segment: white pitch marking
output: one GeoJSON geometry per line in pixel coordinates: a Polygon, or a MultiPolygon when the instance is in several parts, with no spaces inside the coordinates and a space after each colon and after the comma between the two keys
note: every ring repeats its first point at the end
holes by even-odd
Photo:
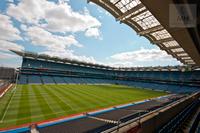
{"type": "Polygon", "coordinates": [[[14,95],[15,95],[16,89],[15,87],[14,90],[13,89],[11,96],[12,94],[12,96],[9,102],[3,115],[1,119],[0,123],[3,123],[3,121],[7,112],[9,107],[14,95]]]}

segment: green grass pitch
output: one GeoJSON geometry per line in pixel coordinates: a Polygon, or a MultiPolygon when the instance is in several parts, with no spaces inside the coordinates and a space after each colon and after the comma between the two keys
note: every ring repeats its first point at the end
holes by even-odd
{"type": "Polygon", "coordinates": [[[23,124],[33,122],[55,118],[88,111],[126,103],[133,102],[150,98],[166,95],[168,93],[163,92],[141,89],[126,86],[116,85],[18,85],[16,89],[11,89],[0,101],[1,106],[0,107],[0,128],[4,128],[23,124]]]}

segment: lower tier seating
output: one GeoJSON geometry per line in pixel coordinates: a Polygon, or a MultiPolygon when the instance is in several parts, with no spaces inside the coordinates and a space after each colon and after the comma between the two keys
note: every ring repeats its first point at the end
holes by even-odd
{"type": "Polygon", "coordinates": [[[42,81],[43,79],[44,84],[55,84],[55,82],[52,76],[42,76],[42,81]]]}
{"type": "Polygon", "coordinates": [[[189,93],[197,91],[199,91],[199,88],[194,86],[179,85],[166,83],[158,83],[146,82],[132,81],[108,79],[87,78],[73,77],[46,76],[29,75],[25,75],[21,74],[19,78],[19,84],[43,84],[41,83],[48,84],[115,84],[126,85],[141,88],[145,88],[154,89],[172,92],[181,93],[189,93]]]}
{"type": "Polygon", "coordinates": [[[32,75],[28,76],[28,82],[31,84],[41,84],[42,82],[40,76],[35,75],[32,75]]]}

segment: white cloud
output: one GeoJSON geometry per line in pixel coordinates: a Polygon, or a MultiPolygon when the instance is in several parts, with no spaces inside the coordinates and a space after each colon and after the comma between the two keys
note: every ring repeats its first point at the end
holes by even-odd
{"type": "Polygon", "coordinates": [[[7,59],[16,58],[18,56],[15,55],[6,53],[0,52],[0,59],[7,59]]]}
{"type": "Polygon", "coordinates": [[[90,37],[100,38],[100,32],[98,28],[91,28],[87,29],[87,31],[85,32],[85,36],[90,37]]]}
{"type": "Polygon", "coordinates": [[[21,30],[26,31],[27,31],[27,26],[23,24],[21,24],[20,27],[21,30]]]}
{"type": "Polygon", "coordinates": [[[81,56],[74,54],[74,51],[72,50],[66,50],[62,52],[54,51],[48,51],[42,52],[42,54],[46,54],[50,56],[54,56],[62,58],[66,58],[72,60],[76,60],[86,62],[92,63],[96,63],[96,61],[92,56],[86,57],[88,56],[81,56]]]}
{"type": "Polygon", "coordinates": [[[0,50],[3,51],[7,51],[11,49],[14,50],[23,50],[24,48],[24,47],[15,43],[3,40],[0,40],[0,45],[1,43],[0,50]]]}
{"type": "Polygon", "coordinates": [[[9,16],[5,16],[7,15],[0,14],[0,46],[1,44],[0,49],[2,51],[8,51],[10,49],[20,50],[24,49],[23,46],[19,45],[15,43],[9,41],[21,40],[23,38],[21,38],[19,30],[13,26],[13,24],[9,16]]]}
{"type": "Polygon", "coordinates": [[[70,46],[83,47],[76,39],[73,33],[78,32],[86,32],[85,35],[90,37],[94,37],[96,38],[100,37],[100,33],[99,29],[101,24],[95,17],[91,16],[90,12],[86,7],[81,11],[74,11],[68,3],[69,0],[59,0],[56,2],[45,0],[24,0],[18,1],[18,4],[13,3],[12,1],[8,0],[9,2],[8,7],[6,12],[8,16],[4,15],[0,16],[1,23],[0,24],[0,45],[1,43],[0,51],[5,52],[0,54],[0,59],[9,59],[15,56],[10,54],[4,53],[9,49],[20,50],[24,50],[24,47],[20,45],[15,43],[16,40],[22,40],[22,36],[25,41],[28,41],[31,45],[40,46],[44,47],[46,51],[41,53],[47,54],[51,56],[57,56],[63,58],[67,58],[92,63],[96,63],[95,59],[91,56],[83,56],[75,54],[74,51],[69,49],[70,46]],[[17,29],[12,22],[11,16],[20,22],[20,30],[17,29]],[[72,33],[72,35],[68,34],[72,33]]]}
{"type": "Polygon", "coordinates": [[[14,3],[14,0],[7,0],[7,2],[12,3],[14,3]]]}
{"type": "Polygon", "coordinates": [[[2,14],[0,14],[0,50],[3,51],[8,51],[10,49],[20,50],[24,49],[23,46],[20,45],[13,42],[11,41],[22,40],[21,36],[20,35],[20,31],[16,28],[14,27],[10,17],[2,14]]]}
{"type": "Polygon", "coordinates": [[[48,24],[44,25],[44,27],[51,31],[58,32],[62,31],[63,32],[72,32],[85,31],[86,29],[94,27],[99,28],[101,25],[101,23],[95,18],[90,15],[88,10],[85,9],[83,13],[74,12],[71,8],[66,2],[65,4],[55,5],[53,7],[46,10],[46,16],[45,20],[46,20],[48,24]]]}
{"type": "Polygon", "coordinates": [[[90,28],[98,28],[102,25],[101,24],[98,20],[90,15],[89,11],[85,9],[82,13],[73,11],[70,5],[65,1],[54,3],[56,2],[52,2],[45,0],[22,0],[18,5],[10,4],[7,11],[8,14],[14,17],[18,20],[25,23],[36,24],[42,26],[50,31],[55,32],[73,32],[84,31],[90,28]]]}
{"type": "Polygon", "coordinates": [[[171,65],[180,65],[181,63],[179,62],[170,55],[169,55],[164,51],[162,51],[156,48],[154,49],[146,49],[142,48],[139,50],[127,52],[118,53],[111,56],[110,59],[114,60],[114,64],[118,66],[124,66],[128,67],[135,66],[155,66],[162,65],[160,66],[171,65]]]}
{"type": "Polygon", "coordinates": [[[83,47],[82,46],[76,39],[73,35],[64,36],[53,34],[40,27],[36,26],[31,27],[27,28],[27,37],[30,38],[31,43],[36,46],[42,46],[48,49],[46,50],[48,51],[41,52],[42,54],[46,54],[50,56],[56,56],[62,58],[74,59],[75,60],[87,62],[94,63],[96,62],[94,58],[85,56],[76,55],[73,50],[71,50],[68,48],[72,45],[79,47],[83,47]]]}
{"type": "Polygon", "coordinates": [[[111,56],[111,58],[122,61],[148,61],[163,60],[169,60],[173,59],[171,55],[169,55],[164,51],[162,51],[158,49],[147,49],[141,48],[140,50],[128,52],[124,52],[116,54],[111,56]]]}
{"type": "Polygon", "coordinates": [[[13,41],[14,40],[21,40],[22,38],[20,37],[20,33],[18,29],[13,26],[12,21],[11,21],[9,16],[4,15],[0,14],[0,39],[3,40],[13,41]]]}
{"type": "Polygon", "coordinates": [[[58,3],[62,4],[63,3],[71,1],[69,0],[58,0],[58,3]]]}
{"type": "Polygon", "coordinates": [[[135,62],[125,61],[113,61],[115,62],[111,62],[105,63],[106,65],[114,67],[141,67],[144,65],[135,64],[135,62]]]}
{"type": "Polygon", "coordinates": [[[27,35],[30,39],[33,45],[39,46],[43,46],[47,48],[48,50],[63,51],[67,48],[72,45],[79,47],[83,46],[76,40],[74,36],[70,35],[69,36],[65,36],[55,35],[39,27],[35,26],[32,27],[29,27],[27,30],[27,35]]]}
{"type": "MultiPolygon", "coordinates": [[[[7,62],[9,61],[3,62],[0,61],[0,66],[3,67],[9,67],[16,68],[21,67],[21,61],[18,60],[17,62],[11,62],[13,61],[7,62]]],[[[10,59],[5,59],[8,60],[10,59]]]]}
{"type": "Polygon", "coordinates": [[[44,2],[44,0],[22,0],[18,5],[12,4],[10,4],[7,10],[7,14],[11,16],[12,16],[18,20],[22,22],[35,23],[35,24],[38,23],[38,22],[41,18],[45,16],[43,9],[40,7],[43,6],[45,7],[44,2]]]}

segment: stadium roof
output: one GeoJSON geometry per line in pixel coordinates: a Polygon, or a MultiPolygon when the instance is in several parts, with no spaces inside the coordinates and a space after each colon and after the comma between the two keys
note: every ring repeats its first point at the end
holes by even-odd
{"type": "MultiPolygon", "coordinates": [[[[194,66],[200,66],[200,42],[199,21],[197,21],[197,25],[191,28],[183,27],[180,28],[176,27],[169,27],[169,5],[172,4],[188,4],[192,3],[197,4],[195,0],[181,0],[177,0],[176,3],[172,0],[87,0],[93,2],[105,9],[109,12],[115,17],[117,21],[120,21],[120,23],[124,23],[128,25],[136,31],[138,35],[145,36],[152,44],[156,44],[160,49],[165,51],[184,64],[194,66]]],[[[191,15],[191,9],[188,5],[187,9],[187,13],[191,15]]],[[[176,10],[172,13],[179,15],[178,11],[176,10]]],[[[197,16],[197,20],[200,19],[200,16],[197,16]]]]}
{"type": "Polygon", "coordinates": [[[33,52],[23,51],[9,50],[15,53],[20,56],[24,57],[25,58],[30,58],[40,60],[52,61],[54,62],[68,64],[78,65],[81,66],[94,68],[101,69],[112,70],[129,71],[180,71],[191,70],[195,70],[199,68],[200,67],[194,66],[165,66],[147,67],[114,67],[98,64],[91,63],[79,61],[77,60],[73,60],[66,58],[63,59],[58,57],[52,57],[48,55],[44,54],[38,54],[33,52]]]}

